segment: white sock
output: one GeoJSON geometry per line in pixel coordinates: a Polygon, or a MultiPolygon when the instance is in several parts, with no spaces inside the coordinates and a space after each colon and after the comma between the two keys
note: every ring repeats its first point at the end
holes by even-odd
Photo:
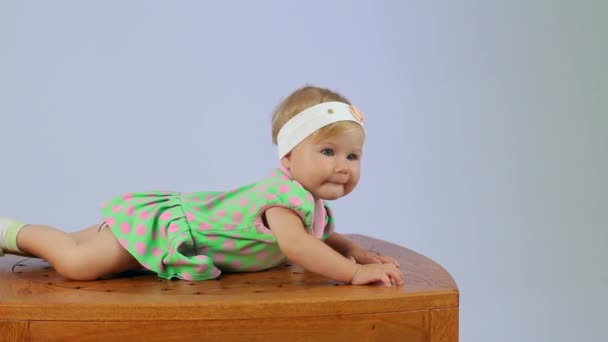
{"type": "Polygon", "coordinates": [[[17,247],[16,237],[18,232],[25,225],[19,221],[5,218],[0,218],[0,250],[10,251],[15,252],[21,252],[17,247]]]}
{"type": "Polygon", "coordinates": [[[8,232],[8,228],[12,221],[8,219],[0,218],[0,249],[7,249],[7,243],[6,243],[8,232]]]}

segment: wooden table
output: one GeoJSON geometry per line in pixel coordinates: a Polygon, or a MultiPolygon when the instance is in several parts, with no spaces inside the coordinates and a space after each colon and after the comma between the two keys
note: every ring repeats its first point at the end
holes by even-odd
{"type": "Polygon", "coordinates": [[[459,292],[453,279],[440,265],[413,251],[387,242],[361,235],[348,235],[366,248],[396,257],[405,275],[406,283],[403,287],[386,288],[374,285],[354,286],[337,283],[292,265],[284,265],[265,272],[242,274],[225,274],[218,280],[196,282],[160,279],[148,273],[137,272],[88,282],[68,281],[58,275],[43,260],[4,255],[0,260],[0,341],[166,341],[170,340],[189,341],[355,341],[458,341],[459,292]]]}

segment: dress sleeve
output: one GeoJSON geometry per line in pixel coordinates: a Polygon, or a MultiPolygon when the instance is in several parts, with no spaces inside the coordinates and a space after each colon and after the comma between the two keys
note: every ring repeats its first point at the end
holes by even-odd
{"type": "Polygon", "coordinates": [[[259,191],[258,198],[260,205],[258,213],[254,221],[254,225],[259,232],[269,233],[270,229],[267,227],[262,218],[267,209],[278,206],[290,209],[294,211],[299,216],[308,232],[312,232],[312,217],[314,209],[314,203],[312,195],[297,182],[290,180],[278,180],[263,187],[263,191],[259,191]]]}

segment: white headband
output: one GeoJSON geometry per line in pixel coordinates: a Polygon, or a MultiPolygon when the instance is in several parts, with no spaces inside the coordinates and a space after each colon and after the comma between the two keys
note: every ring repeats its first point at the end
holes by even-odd
{"type": "Polygon", "coordinates": [[[323,127],[335,122],[342,121],[352,121],[358,123],[363,127],[364,115],[353,106],[342,102],[325,102],[310,107],[299,113],[286,122],[279,132],[277,138],[278,153],[280,159],[290,152],[290,151],[311,134],[323,127]]]}

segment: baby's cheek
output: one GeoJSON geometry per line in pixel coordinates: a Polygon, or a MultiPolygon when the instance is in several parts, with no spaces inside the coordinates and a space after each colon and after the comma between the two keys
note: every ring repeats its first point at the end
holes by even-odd
{"type": "Polygon", "coordinates": [[[345,191],[348,195],[348,193],[352,192],[358,183],[358,179],[356,180],[352,180],[348,183],[347,184],[345,188],[345,191]]]}

